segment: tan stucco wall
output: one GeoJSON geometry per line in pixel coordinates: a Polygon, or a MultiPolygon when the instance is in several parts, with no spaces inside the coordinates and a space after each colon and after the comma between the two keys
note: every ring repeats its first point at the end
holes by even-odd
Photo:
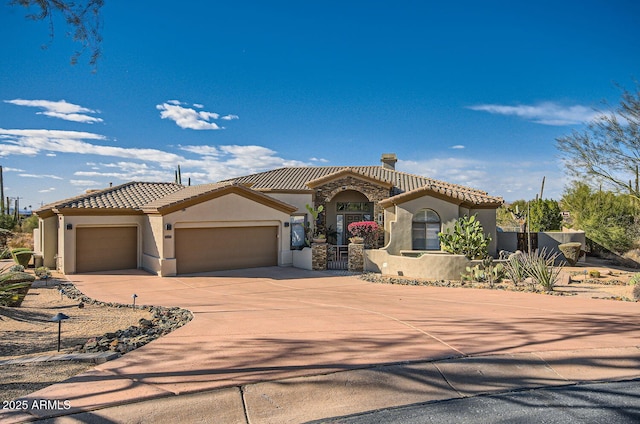
{"type": "Polygon", "coordinates": [[[163,239],[164,235],[163,228],[163,217],[159,215],[147,215],[143,223],[143,245],[142,268],[146,270],[160,275],[162,270],[162,256],[161,249],[164,243],[163,239]]]}
{"type": "Polygon", "coordinates": [[[313,206],[313,198],[311,193],[306,194],[304,193],[297,194],[295,193],[275,193],[267,192],[263,194],[265,194],[290,205],[299,208],[293,214],[307,213],[306,206],[308,204],[313,206]]]}
{"type": "Polygon", "coordinates": [[[497,255],[498,237],[497,233],[496,216],[496,209],[473,209],[469,211],[469,215],[471,216],[475,214],[479,220],[483,227],[485,234],[489,234],[492,239],[488,247],[488,254],[495,257],[497,255]]]}
{"type": "Polygon", "coordinates": [[[290,221],[290,215],[241,196],[234,193],[231,193],[166,215],[161,217],[162,224],[158,226],[159,221],[150,222],[150,226],[153,232],[155,241],[161,243],[157,257],[148,250],[144,262],[145,269],[167,276],[176,274],[175,250],[175,229],[184,228],[241,227],[246,226],[276,226],[278,230],[279,247],[278,256],[278,264],[283,267],[292,265],[293,260],[290,248],[290,227],[285,227],[284,223],[290,221]],[[167,224],[171,225],[172,230],[167,230],[167,224]]]}
{"type": "Polygon", "coordinates": [[[464,255],[454,255],[443,253],[429,253],[417,258],[395,255],[391,255],[386,251],[379,249],[372,249],[370,250],[365,250],[365,271],[380,273],[386,275],[401,276],[413,278],[421,278],[435,280],[460,280],[462,274],[471,263],[464,255]]]}
{"type": "Polygon", "coordinates": [[[43,265],[51,269],[57,269],[56,256],[58,252],[58,220],[57,216],[52,216],[43,219],[39,218],[39,235],[40,241],[38,254],[39,253],[43,255],[43,265]]]}
{"type": "Polygon", "coordinates": [[[59,221],[58,234],[58,266],[60,271],[66,274],[71,274],[76,272],[76,240],[75,233],[78,227],[136,226],[138,230],[138,267],[141,267],[142,237],[141,233],[145,217],[142,215],[113,215],[91,216],[63,216],[61,215],[57,217],[59,221]],[[68,224],[72,224],[72,230],[67,230],[66,228],[68,224]]]}
{"type": "Polygon", "coordinates": [[[414,214],[420,210],[426,208],[434,210],[440,217],[443,230],[452,226],[454,222],[459,216],[459,209],[458,205],[430,196],[426,196],[406,202],[393,206],[385,210],[385,231],[390,231],[390,237],[384,249],[389,253],[393,255],[398,255],[401,250],[412,250],[412,222],[414,214]]]}

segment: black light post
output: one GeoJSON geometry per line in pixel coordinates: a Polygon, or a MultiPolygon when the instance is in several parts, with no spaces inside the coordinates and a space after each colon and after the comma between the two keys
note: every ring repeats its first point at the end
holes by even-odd
{"type": "Polygon", "coordinates": [[[61,324],[63,320],[69,319],[69,316],[66,315],[62,313],[58,313],[57,315],[53,317],[50,321],[54,322],[58,322],[58,343],[57,348],[58,352],[60,352],[61,342],[61,324]]]}
{"type": "Polygon", "coordinates": [[[138,297],[137,294],[134,293],[132,296],[133,300],[133,309],[135,309],[136,299],[138,297]]]}

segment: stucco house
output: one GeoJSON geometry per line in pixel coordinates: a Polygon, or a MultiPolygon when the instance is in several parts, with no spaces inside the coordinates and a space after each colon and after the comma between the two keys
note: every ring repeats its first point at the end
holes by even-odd
{"type": "Polygon", "coordinates": [[[496,210],[503,202],[501,198],[490,196],[485,192],[395,170],[396,154],[383,154],[380,165],[343,167],[301,167],[281,168],[210,184],[187,186],[171,183],[152,183],[132,182],[91,192],[47,205],[36,211],[40,224],[35,237],[36,250],[43,256],[44,265],[68,273],[140,268],[165,276],[229,269],[268,266],[292,266],[294,251],[302,247],[304,225],[311,220],[305,205],[324,206],[320,219],[322,225],[332,231],[334,244],[348,244],[347,224],[372,219],[384,228],[385,251],[393,256],[407,250],[439,251],[438,232],[450,226],[461,216],[477,214],[486,232],[492,235],[491,254],[496,252],[496,210]]]}

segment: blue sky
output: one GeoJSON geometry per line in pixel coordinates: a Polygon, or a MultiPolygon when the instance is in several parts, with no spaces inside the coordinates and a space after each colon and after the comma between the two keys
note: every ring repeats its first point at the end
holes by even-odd
{"type": "Polygon", "coordinates": [[[640,78],[640,3],[632,0],[572,1],[321,1],[152,2],[107,1],[102,11],[103,56],[94,74],[85,54],[74,67],[68,61],[78,46],[65,36],[67,29],[60,20],[54,20],[55,39],[49,40],[48,23],[27,21],[24,9],[0,5],[0,152],[0,165],[4,168],[5,196],[20,197],[21,206],[37,206],[90,190],[131,181],[171,181],[179,164],[184,182],[190,177],[194,185],[285,166],[378,164],[382,153],[393,152],[398,155],[397,169],[485,190],[508,201],[534,198],[545,175],[545,197],[559,198],[567,181],[554,139],[580,129],[600,110],[618,104],[621,86],[634,89],[633,81],[640,78]]]}

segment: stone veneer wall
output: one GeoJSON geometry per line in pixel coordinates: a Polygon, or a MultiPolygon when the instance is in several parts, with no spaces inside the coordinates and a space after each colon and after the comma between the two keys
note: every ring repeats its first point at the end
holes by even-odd
{"type": "Polygon", "coordinates": [[[365,248],[364,244],[360,244],[350,243],[348,246],[348,270],[352,272],[362,272],[364,269],[364,252],[365,248]]]}
{"type": "MultiPolygon", "coordinates": [[[[322,205],[326,208],[326,204],[330,202],[335,195],[343,191],[350,190],[354,190],[363,193],[374,205],[373,220],[377,221],[378,216],[384,216],[383,209],[378,202],[391,196],[389,188],[382,187],[372,182],[367,181],[351,176],[344,177],[331,181],[317,188],[315,194],[315,207],[322,205]]],[[[322,223],[326,226],[326,222],[322,223]]]]}
{"type": "Polygon", "coordinates": [[[312,270],[327,270],[327,253],[328,247],[327,243],[312,243],[311,250],[312,248],[312,270]]]}

